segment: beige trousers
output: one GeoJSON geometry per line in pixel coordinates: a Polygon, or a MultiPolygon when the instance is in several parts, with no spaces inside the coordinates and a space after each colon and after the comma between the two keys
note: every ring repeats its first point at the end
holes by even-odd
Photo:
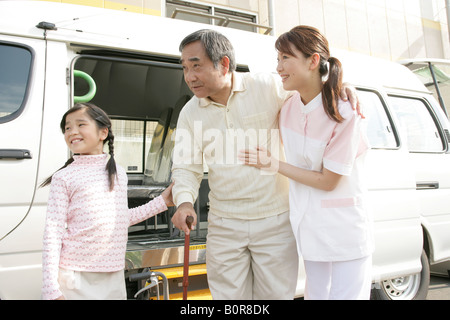
{"type": "Polygon", "coordinates": [[[209,217],[206,258],[208,282],[213,299],[221,300],[230,299],[236,300],[265,299],[293,299],[297,283],[298,269],[298,257],[296,244],[289,221],[289,212],[266,218],[254,220],[248,220],[221,218],[210,212],[209,217]]]}
{"type": "Polygon", "coordinates": [[[126,292],[124,274],[123,270],[115,272],[81,272],[59,268],[59,274],[58,281],[60,285],[60,289],[66,300],[126,300],[126,292]]]}

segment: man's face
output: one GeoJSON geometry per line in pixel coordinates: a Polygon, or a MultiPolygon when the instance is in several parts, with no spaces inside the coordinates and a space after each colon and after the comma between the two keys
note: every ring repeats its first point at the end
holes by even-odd
{"type": "Polygon", "coordinates": [[[204,98],[208,97],[213,101],[222,103],[225,92],[226,79],[225,76],[228,70],[221,62],[216,69],[213,63],[208,56],[203,46],[200,41],[196,41],[185,46],[181,54],[181,63],[183,67],[185,81],[193,93],[199,98],[204,98]]]}

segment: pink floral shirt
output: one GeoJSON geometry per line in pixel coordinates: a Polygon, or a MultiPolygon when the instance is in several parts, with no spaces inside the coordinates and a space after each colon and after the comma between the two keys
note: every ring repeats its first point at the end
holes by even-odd
{"type": "Polygon", "coordinates": [[[74,156],[74,162],[53,175],[48,203],[46,223],[43,244],[43,278],[42,299],[54,299],[62,295],[59,289],[58,278],[59,267],[76,271],[97,272],[114,272],[124,269],[125,255],[128,236],[128,227],[168,209],[161,196],[137,208],[129,209],[127,195],[127,177],[123,168],[117,165],[117,177],[113,190],[109,192],[109,184],[108,175],[105,167],[108,160],[108,154],[86,156],[74,156]]]}

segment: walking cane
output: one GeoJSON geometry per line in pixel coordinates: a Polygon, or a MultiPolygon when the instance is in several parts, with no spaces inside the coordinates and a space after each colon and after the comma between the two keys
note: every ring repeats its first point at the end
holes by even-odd
{"type": "MultiPolygon", "coordinates": [[[[189,269],[189,252],[190,240],[190,236],[189,234],[185,234],[184,253],[184,258],[183,279],[183,300],[187,300],[188,275],[189,269]]],[[[186,219],[186,224],[188,225],[189,231],[191,228],[191,224],[192,224],[194,220],[193,216],[188,216],[186,219]]]]}

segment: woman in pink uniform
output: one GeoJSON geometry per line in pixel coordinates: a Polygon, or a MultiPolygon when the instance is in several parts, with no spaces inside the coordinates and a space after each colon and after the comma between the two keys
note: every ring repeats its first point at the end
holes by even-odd
{"type": "Polygon", "coordinates": [[[304,260],[306,273],[305,299],[370,299],[372,255],[373,250],[372,229],[372,220],[367,211],[365,199],[366,188],[364,182],[364,159],[369,147],[362,127],[363,121],[347,102],[340,100],[339,95],[342,84],[342,69],[339,60],[330,56],[327,39],[316,29],[306,26],[298,26],[278,38],[276,42],[278,53],[278,65],[277,70],[282,79],[284,89],[295,92],[286,101],[280,113],[280,128],[287,161],[283,162],[273,158],[268,151],[260,147],[255,150],[247,150],[242,157],[246,164],[265,169],[274,170],[288,177],[290,182],[290,218],[298,249],[304,260]],[[327,75],[327,81],[322,80],[327,75]]]}

